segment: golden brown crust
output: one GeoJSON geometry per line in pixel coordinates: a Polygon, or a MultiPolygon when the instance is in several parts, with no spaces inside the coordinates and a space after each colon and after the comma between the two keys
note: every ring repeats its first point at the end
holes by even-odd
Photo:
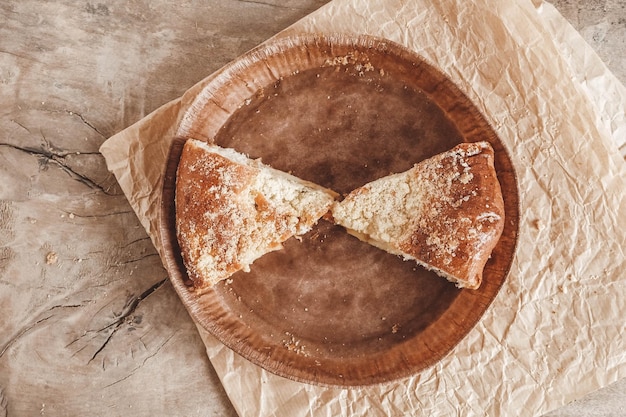
{"type": "Polygon", "coordinates": [[[183,149],[177,173],[175,205],[176,215],[176,229],[183,262],[195,289],[200,289],[210,286],[242,269],[246,270],[253,261],[264,254],[281,248],[284,241],[292,236],[304,233],[323,215],[327,212],[335,196],[326,190],[280,172],[235,152],[189,139],[183,149]]]}
{"type": "Polygon", "coordinates": [[[178,167],[176,187],[176,217],[177,235],[184,264],[186,265],[189,277],[196,287],[202,287],[220,280],[219,275],[227,276],[242,268],[233,251],[229,249],[237,238],[234,233],[238,219],[232,214],[237,211],[233,204],[235,195],[251,183],[256,173],[254,169],[233,163],[218,155],[208,155],[201,147],[189,146],[189,141],[185,146],[178,167]],[[205,278],[198,264],[204,248],[209,248],[211,255],[217,259],[221,259],[214,278],[205,278]],[[206,213],[215,213],[208,217],[206,213]],[[210,237],[207,231],[212,231],[210,237]]]}
{"type": "Polygon", "coordinates": [[[482,271],[501,235],[504,225],[504,205],[500,188],[493,163],[493,149],[489,146],[478,144],[462,144],[452,150],[423,163],[412,174],[420,177],[418,181],[428,181],[434,183],[439,191],[431,194],[427,204],[428,208],[419,221],[413,224],[412,233],[404,240],[398,243],[397,247],[405,253],[442,272],[455,278],[459,286],[475,289],[480,286],[482,279],[482,271]]]}
{"type": "Polygon", "coordinates": [[[341,203],[335,204],[332,211],[334,219],[356,236],[388,251],[412,259],[462,287],[475,289],[481,285],[483,268],[501,235],[504,225],[504,205],[501,191],[493,163],[494,159],[493,148],[486,142],[461,144],[450,150],[418,163],[410,170],[374,181],[350,193],[341,203]]]}

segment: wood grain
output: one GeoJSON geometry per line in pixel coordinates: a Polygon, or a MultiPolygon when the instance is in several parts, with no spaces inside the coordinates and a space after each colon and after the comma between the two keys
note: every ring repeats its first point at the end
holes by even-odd
{"type": "MultiPolygon", "coordinates": [[[[0,201],[0,416],[4,407],[8,416],[161,415],[236,415],[205,356],[201,340],[170,284],[162,282],[167,276],[146,235],[98,153],[99,145],[108,137],[181,94],[199,80],[328,1],[324,0],[251,1],[187,0],[176,2],[133,0],[124,2],[5,0],[0,5],[0,201]]],[[[626,35],[624,25],[626,10],[622,0],[555,0],[554,4],[600,54],[616,75],[626,83],[626,35]]],[[[625,380],[549,415],[555,417],[622,415],[626,405],[625,380]]]]}
{"type": "Polygon", "coordinates": [[[199,80],[322,4],[315,1],[270,3],[185,1],[177,3],[138,1],[125,2],[7,1],[0,3],[0,225],[0,406],[10,416],[55,415],[206,415],[235,416],[233,410],[205,354],[194,325],[168,282],[166,273],[152,245],[97,150],[104,140],[168,101],[174,99],[199,80]],[[188,401],[190,391],[198,401],[188,401]]]}

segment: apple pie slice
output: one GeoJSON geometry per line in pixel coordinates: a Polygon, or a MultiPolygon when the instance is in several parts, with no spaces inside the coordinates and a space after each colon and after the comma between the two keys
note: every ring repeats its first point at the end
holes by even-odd
{"type": "Polygon", "coordinates": [[[328,211],[336,196],[334,192],[270,167],[233,150],[191,139],[185,143],[178,168],[175,194],[176,230],[183,261],[195,289],[207,288],[241,270],[248,271],[254,261],[265,254],[282,248],[282,243],[291,237],[305,234],[328,211]]]}
{"type": "Polygon", "coordinates": [[[483,269],[502,233],[504,225],[504,205],[500,187],[494,167],[494,151],[488,142],[461,143],[454,148],[423,161],[403,173],[392,174],[369,183],[351,192],[340,202],[336,202],[331,210],[335,222],[346,228],[348,232],[362,240],[407,260],[414,260],[422,266],[455,283],[459,287],[475,289],[481,285],[483,269]]]}

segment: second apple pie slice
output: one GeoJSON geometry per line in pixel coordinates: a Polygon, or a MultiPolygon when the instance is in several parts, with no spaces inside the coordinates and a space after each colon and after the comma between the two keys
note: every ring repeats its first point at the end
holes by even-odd
{"type": "Polygon", "coordinates": [[[504,205],[501,191],[494,166],[494,152],[489,142],[461,143],[450,150],[434,156],[419,163],[407,171],[387,176],[369,183],[351,192],[340,202],[335,203],[331,210],[335,222],[346,228],[349,233],[368,243],[409,260],[414,260],[422,266],[455,283],[459,287],[474,289],[480,287],[484,267],[501,235],[504,227],[504,205]]]}

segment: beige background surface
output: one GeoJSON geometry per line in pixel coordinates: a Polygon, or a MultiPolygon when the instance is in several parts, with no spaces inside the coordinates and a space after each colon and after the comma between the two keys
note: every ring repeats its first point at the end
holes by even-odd
{"type": "MultiPolygon", "coordinates": [[[[102,141],[178,95],[225,63],[319,7],[326,1],[182,1],[174,5],[159,1],[80,3],[65,1],[26,1],[4,1],[0,7],[0,186],[0,403],[0,416],[46,415],[235,415],[204,352],[204,348],[194,326],[173,291],[155,251],[97,151],[102,141]]],[[[626,5],[621,1],[572,1],[555,1],[555,5],[576,28],[624,83],[626,79],[626,5]]],[[[555,416],[617,416],[626,413],[626,384],[623,380],[548,415],[555,416]]]]}

